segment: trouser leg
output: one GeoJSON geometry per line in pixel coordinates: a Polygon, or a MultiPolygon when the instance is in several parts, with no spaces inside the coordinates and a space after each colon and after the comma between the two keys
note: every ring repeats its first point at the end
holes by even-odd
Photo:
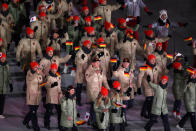
{"type": "Polygon", "coordinates": [[[4,94],[0,94],[0,115],[2,115],[4,111],[5,99],[5,95],[4,94]]]}
{"type": "Polygon", "coordinates": [[[50,118],[52,114],[53,105],[52,104],[48,104],[46,105],[47,109],[46,107],[46,112],[44,118],[44,125],[46,128],[50,128],[50,118]]]}
{"type": "Polygon", "coordinates": [[[152,126],[155,124],[153,123],[156,123],[158,116],[157,115],[151,114],[150,119],[144,128],[146,131],[150,131],[152,126]]]}
{"type": "Polygon", "coordinates": [[[58,117],[57,115],[58,122],[58,126],[60,129],[60,125],[61,115],[61,105],[55,105],[57,112],[58,117]]]}
{"type": "Polygon", "coordinates": [[[190,118],[191,124],[193,131],[196,131],[196,121],[195,112],[190,112],[189,115],[190,113],[190,118]]]}
{"type": "Polygon", "coordinates": [[[178,125],[182,128],[183,128],[185,124],[189,117],[189,113],[186,113],[179,122],[178,125]]]}
{"type": "Polygon", "coordinates": [[[90,119],[93,125],[94,124],[96,123],[96,115],[94,109],[94,102],[91,102],[90,105],[91,105],[90,110],[90,119]]]}
{"type": "Polygon", "coordinates": [[[151,96],[149,97],[147,97],[147,108],[148,116],[150,117],[152,107],[153,99],[155,97],[151,96]]]}
{"type": "Polygon", "coordinates": [[[76,92],[76,101],[78,105],[81,105],[81,99],[82,87],[83,85],[78,83],[77,85],[76,92]]]}
{"type": "Polygon", "coordinates": [[[38,125],[37,111],[38,107],[39,106],[31,106],[32,116],[31,121],[32,119],[32,124],[34,131],[40,131],[40,129],[38,125]]]}
{"type": "Polygon", "coordinates": [[[147,97],[144,102],[142,107],[141,114],[142,117],[146,117],[147,115],[147,97]]]}
{"type": "Polygon", "coordinates": [[[181,100],[177,100],[177,104],[176,109],[177,115],[180,115],[181,104],[181,100]]]}
{"type": "Polygon", "coordinates": [[[163,115],[163,113],[161,116],[164,127],[164,131],[170,131],[170,125],[168,119],[168,114],[163,115]]]}
{"type": "Polygon", "coordinates": [[[115,125],[111,123],[109,129],[109,131],[115,131],[115,125]]]}
{"type": "Polygon", "coordinates": [[[125,123],[124,122],[120,124],[120,131],[125,131],[125,123]]]}

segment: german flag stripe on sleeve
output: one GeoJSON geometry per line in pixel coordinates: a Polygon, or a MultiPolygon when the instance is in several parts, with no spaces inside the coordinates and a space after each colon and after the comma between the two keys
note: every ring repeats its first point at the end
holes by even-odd
{"type": "Polygon", "coordinates": [[[192,41],[192,37],[187,37],[189,38],[185,38],[184,41],[192,41]]]}
{"type": "Polygon", "coordinates": [[[146,50],[146,43],[144,43],[144,50],[146,50]]]}
{"type": "Polygon", "coordinates": [[[100,20],[103,18],[100,16],[95,16],[94,19],[95,21],[100,20]]]}
{"type": "Polygon", "coordinates": [[[75,51],[79,50],[80,48],[80,46],[76,46],[75,48],[74,46],[75,51]]]}
{"type": "Polygon", "coordinates": [[[77,126],[82,125],[83,125],[87,122],[85,120],[81,120],[76,122],[77,126]]]}
{"type": "Polygon", "coordinates": [[[113,63],[117,63],[117,59],[110,59],[110,62],[113,63]]]}
{"type": "Polygon", "coordinates": [[[67,47],[68,46],[72,46],[73,44],[73,42],[66,42],[67,47]]]}
{"type": "Polygon", "coordinates": [[[186,72],[193,73],[194,73],[194,68],[193,68],[189,66],[186,70],[188,71],[186,72]]]}
{"type": "Polygon", "coordinates": [[[148,69],[148,67],[146,66],[141,66],[140,69],[140,71],[144,71],[148,69]]]}
{"type": "Polygon", "coordinates": [[[129,77],[130,77],[129,73],[124,73],[124,76],[129,77]]]}
{"type": "Polygon", "coordinates": [[[40,85],[41,88],[43,86],[46,85],[46,82],[41,84],[40,85]]]}
{"type": "Polygon", "coordinates": [[[56,73],[56,74],[59,78],[61,76],[59,72],[56,73]]]}
{"type": "Polygon", "coordinates": [[[167,54],[167,57],[171,59],[173,59],[173,55],[169,54],[167,54]]]}
{"type": "Polygon", "coordinates": [[[102,47],[106,47],[106,44],[101,44],[98,46],[102,47]]]}

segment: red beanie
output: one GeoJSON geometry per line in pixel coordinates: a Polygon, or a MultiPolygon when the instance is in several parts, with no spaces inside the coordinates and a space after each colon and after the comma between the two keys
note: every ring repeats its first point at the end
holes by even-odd
{"type": "Polygon", "coordinates": [[[118,18],[117,20],[120,25],[123,25],[121,24],[126,23],[126,20],[123,18],[118,18]]]}
{"type": "Polygon", "coordinates": [[[105,20],[105,25],[104,26],[107,31],[109,28],[114,28],[112,23],[110,23],[106,21],[105,20]]]}
{"type": "Polygon", "coordinates": [[[27,35],[29,35],[35,32],[29,27],[27,27],[26,30],[27,35]]]}
{"type": "Polygon", "coordinates": [[[84,28],[87,33],[89,34],[93,32],[95,30],[94,27],[88,26],[90,27],[86,27],[84,28]]]}
{"type": "Polygon", "coordinates": [[[80,20],[79,16],[74,16],[73,19],[75,21],[79,21],[80,20]]]}
{"type": "Polygon", "coordinates": [[[168,81],[168,76],[165,75],[161,77],[161,81],[162,80],[164,79],[168,81]]]}
{"type": "Polygon", "coordinates": [[[43,17],[41,16],[46,17],[46,13],[44,12],[40,12],[39,15],[39,17],[43,17]]]}
{"type": "Polygon", "coordinates": [[[83,46],[88,46],[86,45],[91,44],[91,41],[90,40],[86,40],[83,42],[83,46]]]}
{"type": "Polygon", "coordinates": [[[106,0],[99,0],[99,4],[103,4],[106,0]]]}
{"type": "Polygon", "coordinates": [[[183,65],[179,62],[174,62],[173,64],[173,68],[176,69],[177,69],[181,66],[183,65]]]}
{"type": "Polygon", "coordinates": [[[46,49],[46,53],[48,53],[49,51],[53,51],[55,50],[51,47],[47,47],[46,49]]]}
{"type": "Polygon", "coordinates": [[[3,8],[3,7],[7,9],[8,9],[8,4],[4,3],[0,6],[3,8]]]}
{"type": "Polygon", "coordinates": [[[97,44],[104,43],[104,41],[103,37],[101,37],[97,40],[97,44]]]}
{"type": "Polygon", "coordinates": [[[0,42],[4,41],[2,40],[4,39],[0,38],[0,42]]]}
{"type": "Polygon", "coordinates": [[[4,57],[5,58],[6,58],[6,54],[4,53],[0,53],[0,59],[4,57]]]}
{"type": "Polygon", "coordinates": [[[31,69],[37,68],[36,67],[40,65],[36,62],[32,62],[30,63],[31,69]]]}
{"type": "Polygon", "coordinates": [[[152,30],[145,30],[144,32],[146,36],[149,36],[153,34],[155,32],[152,30]]]}
{"type": "Polygon", "coordinates": [[[162,48],[162,43],[158,42],[157,44],[156,42],[156,47],[161,46],[162,48]]]}
{"type": "Polygon", "coordinates": [[[87,10],[89,10],[88,6],[84,6],[82,9],[82,13],[83,12],[87,10]]]}
{"type": "Polygon", "coordinates": [[[114,81],[113,84],[113,88],[115,88],[115,89],[120,86],[120,85],[119,81],[114,81]]]}
{"type": "Polygon", "coordinates": [[[46,8],[45,7],[44,5],[40,5],[38,9],[39,9],[39,12],[42,8],[46,8]]]}
{"type": "Polygon", "coordinates": [[[56,69],[57,71],[58,67],[56,63],[52,63],[54,64],[51,64],[50,69],[53,70],[51,69],[56,69]]]}
{"type": "Polygon", "coordinates": [[[153,60],[151,59],[156,59],[156,58],[153,54],[149,54],[151,55],[148,55],[148,61],[153,60]]]}
{"type": "Polygon", "coordinates": [[[108,89],[106,89],[106,88],[102,86],[101,89],[101,95],[104,96],[108,96],[108,89]]]}
{"type": "Polygon", "coordinates": [[[85,19],[86,22],[91,22],[92,20],[91,21],[91,16],[86,16],[85,19]]]}

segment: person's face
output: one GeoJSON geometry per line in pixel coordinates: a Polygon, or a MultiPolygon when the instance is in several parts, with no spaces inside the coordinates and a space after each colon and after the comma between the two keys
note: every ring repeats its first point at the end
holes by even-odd
{"type": "Polygon", "coordinates": [[[87,47],[89,50],[91,48],[91,44],[87,44],[86,48],[87,47]]]}
{"type": "Polygon", "coordinates": [[[18,3],[18,0],[13,0],[14,5],[15,4],[18,3]]]}
{"type": "Polygon", "coordinates": [[[100,63],[101,62],[97,61],[92,63],[95,68],[99,68],[100,67],[100,63]]]}
{"type": "Polygon", "coordinates": [[[83,12],[86,17],[89,13],[89,10],[86,10],[83,12]]]}
{"type": "Polygon", "coordinates": [[[106,5],[107,4],[107,0],[104,0],[103,5],[106,5]]]}
{"type": "Polygon", "coordinates": [[[121,88],[121,86],[119,86],[118,85],[117,90],[120,90],[121,88]]]}
{"type": "Polygon", "coordinates": [[[160,52],[162,50],[162,46],[158,46],[157,48],[160,52]]]}
{"type": "Polygon", "coordinates": [[[89,34],[91,35],[95,35],[95,31],[93,31],[89,34]]]}
{"type": "Polygon", "coordinates": [[[74,21],[74,25],[76,28],[79,24],[79,23],[76,19],[76,21],[74,21]]]}
{"type": "Polygon", "coordinates": [[[7,8],[3,7],[2,8],[3,13],[4,12],[8,10],[7,8]]]}
{"type": "Polygon", "coordinates": [[[4,57],[3,58],[2,56],[1,61],[3,64],[6,60],[6,58],[4,57]]]}
{"type": "Polygon", "coordinates": [[[45,12],[46,14],[47,11],[45,7],[42,7],[40,11],[41,12],[45,12]]]}
{"type": "Polygon", "coordinates": [[[162,14],[161,17],[162,20],[166,20],[167,19],[167,15],[166,14],[162,14]]]}
{"type": "Polygon", "coordinates": [[[49,51],[48,54],[48,56],[52,57],[53,55],[53,51],[49,51]]]}
{"type": "Polygon", "coordinates": [[[30,39],[34,38],[34,33],[30,33],[32,34],[29,34],[29,38],[32,38],[30,39]]]}
{"type": "Polygon", "coordinates": [[[91,26],[91,22],[89,21],[85,21],[85,22],[87,26],[91,26]]]}
{"type": "Polygon", "coordinates": [[[41,20],[45,20],[45,16],[41,16],[40,18],[41,20]]]}
{"type": "Polygon", "coordinates": [[[58,33],[54,33],[53,36],[54,39],[56,39],[60,36],[59,35],[58,33]]]}
{"type": "Polygon", "coordinates": [[[123,66],[124,68],[128,68],[130,63],[128,62],[123,62],[123,66]]]}
{"type": "Polygon", "coordinates": [[[70,97],[71,96],[75,94],[75,89],[73,89],[69,90],[70,97]]]}
{"type": "Polygon", "coordinates": [[[51,69],[51,71],[54,75],[55,73],[56,75],[57,69],[51,69]]]}
{"type": "Polygon", "coordinates": [[[122,24],[123,27],[127,27],[127,23],[126,22],[122,24]]]}
{"type": "Polygon", "coordinates": [[[179,65],[178,70],[182,70],[182,66],[180,66],[179,65]]]}
{"type": "Polygon", "coordinates": [[[111,32],[112,28],[108,28],[108,30],[106,31],[111,32]]]}
{"type": "Polygon", "coordinates": [[[152,38],[154,37],[154,33],[152,33],[152,35],[151,33],[149,37],[152,38]]]}
{"type": "Polygon", "coordinates": [[[150,62],[150,64],[154,65],[156,61],[155,59],[152,59],[148,62],[150,62]]]}
{"type": "Polygon", "coordinates": [[[2,46],[2,41],[0,41],[0,46],[2,46]]]}
{"type": "Polygon", "coordinates": [[[164,85],[167,83],[167,80],[164,79],[160,82],[164,85]]]}

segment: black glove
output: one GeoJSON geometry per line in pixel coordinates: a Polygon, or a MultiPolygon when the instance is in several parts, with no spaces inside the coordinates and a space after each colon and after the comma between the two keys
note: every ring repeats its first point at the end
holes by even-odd
{"type": "Polygon", "coordinates": [[[38,28],[38,27],[37,25],[34,29],[34,32],[36,32],[38,28]]]}
{"type": "Polygon", "coordinates": [[[106,113],[102,112],[100,120],[101,124],[103,122],[105,114],[106,113]]]}
{"type": "Polygon", "coordinates": [[[2,22],[2,21],[1,17],[0,20],[0,26],[2,22]]]}
{"type": "Polygon", "coordinates": [[[172,35],[168,35],[169,38],[172,38],[172,35]]]}
{"type": "Polygon", "coordinates": [[[131,94],[132,88],[129,87],[126,92],[126,93],[128,97],[132,95],[131,94]]]}
{"type": "Polygon", "coordinates": [[[127,36],[125,34],[123,41],[123,43],[125,43],[127,39],[127,36]]]}
{"type": "Polygon", "coordinates": [[[7,50],[11,49],[10,48],[10,44],[8,44],[7,50]]]}
{"type": "Polygon", "coordinates": [[[188,62],[188,60],[187,56],[184,56],[184,61],[187,62],[188,62]]]}
{"type": "Polygon", "coordinates": [[[172,68],[173,64],[174,63],[170,63],[167,65],[167,69],[170,70],[172,68]]]}
{"type": "Polygon", "coordinates": [[[77,113],[77,118],[80,118],[80,113],[77,113]]]}
{"type": "Polygon", "coordinates": [[[61,40],[60,39],[56,42],[59,43],[61,46],[61,40]]]}
{"type": "Polygon", "coordinates": [[[184,22],[183,27],[187,27],[188,25],[188,23],[185,23],[184,22]]]}
{"type": "Polygon", "coordinates": [[[137,24],[140,24],[141,20],[139,16],[137,16],[137,24]]]}
{"type": "Polygon", "coordinates": [[[17,65],[20,66],[20,62],[17,62],[17,65]]]}
{"type": "Polygon", "coordinates": [[[150,11],[146,13],[150,16],[154,15],[153,14],[153,12],[150,12],[150,11]]]}
{"type": "Polygon", "coordinates": [[[148,83],[152,80],[151,79],[149,75],[147,75],[147,79],[148,83]]]}
{"type": "Polygon", "coordinates": [[[73,55],[71,56],[75,55],[75,53],[73,50],[69,52],[69,55],[73,55]]]}
{"type": "Polygon", "coordinates": [[[148,25],[144,25],[141,27],[145,28],[148,28],[148,25]]]}
{"type": "Polygon", "coordinates": [[[117,113],[117,109],[111,109],[112,114],[113,113],[117,113]]]}
{"type": "Polygon", "coordinates": [[[10,92],[13,92],[13,85],[11,84],[9,84],[10,90],[10,92]]]}
{"type": "Polygon", "coordinates": [[[97,54],[100,59],[103,55],[104,57],[104,52],[99,52],[101,53],[97,54]]]}
{"type": "Polygon", "coordinates": [[[142,88],[138,88],[137,93],[139,95],[141,95],[142,94],[141,89],[142,88]]]}
{"type": "Polygon", "coordinates": [[[51,88],[56,87],[54,86],[58,86],[58,82],[53,82],[55,83],[51,84],[51,88]]]}
{"type": "Polygon", "coordinates": [[[81,57],[84,61],[85,56],[83,53],[81,56],[81,57]]]}
{"type": "Polygon", "coordinates": [[[118,67],[116,62],[112,67],[113,67],[113,71],[117,71],[118,67]]]}

